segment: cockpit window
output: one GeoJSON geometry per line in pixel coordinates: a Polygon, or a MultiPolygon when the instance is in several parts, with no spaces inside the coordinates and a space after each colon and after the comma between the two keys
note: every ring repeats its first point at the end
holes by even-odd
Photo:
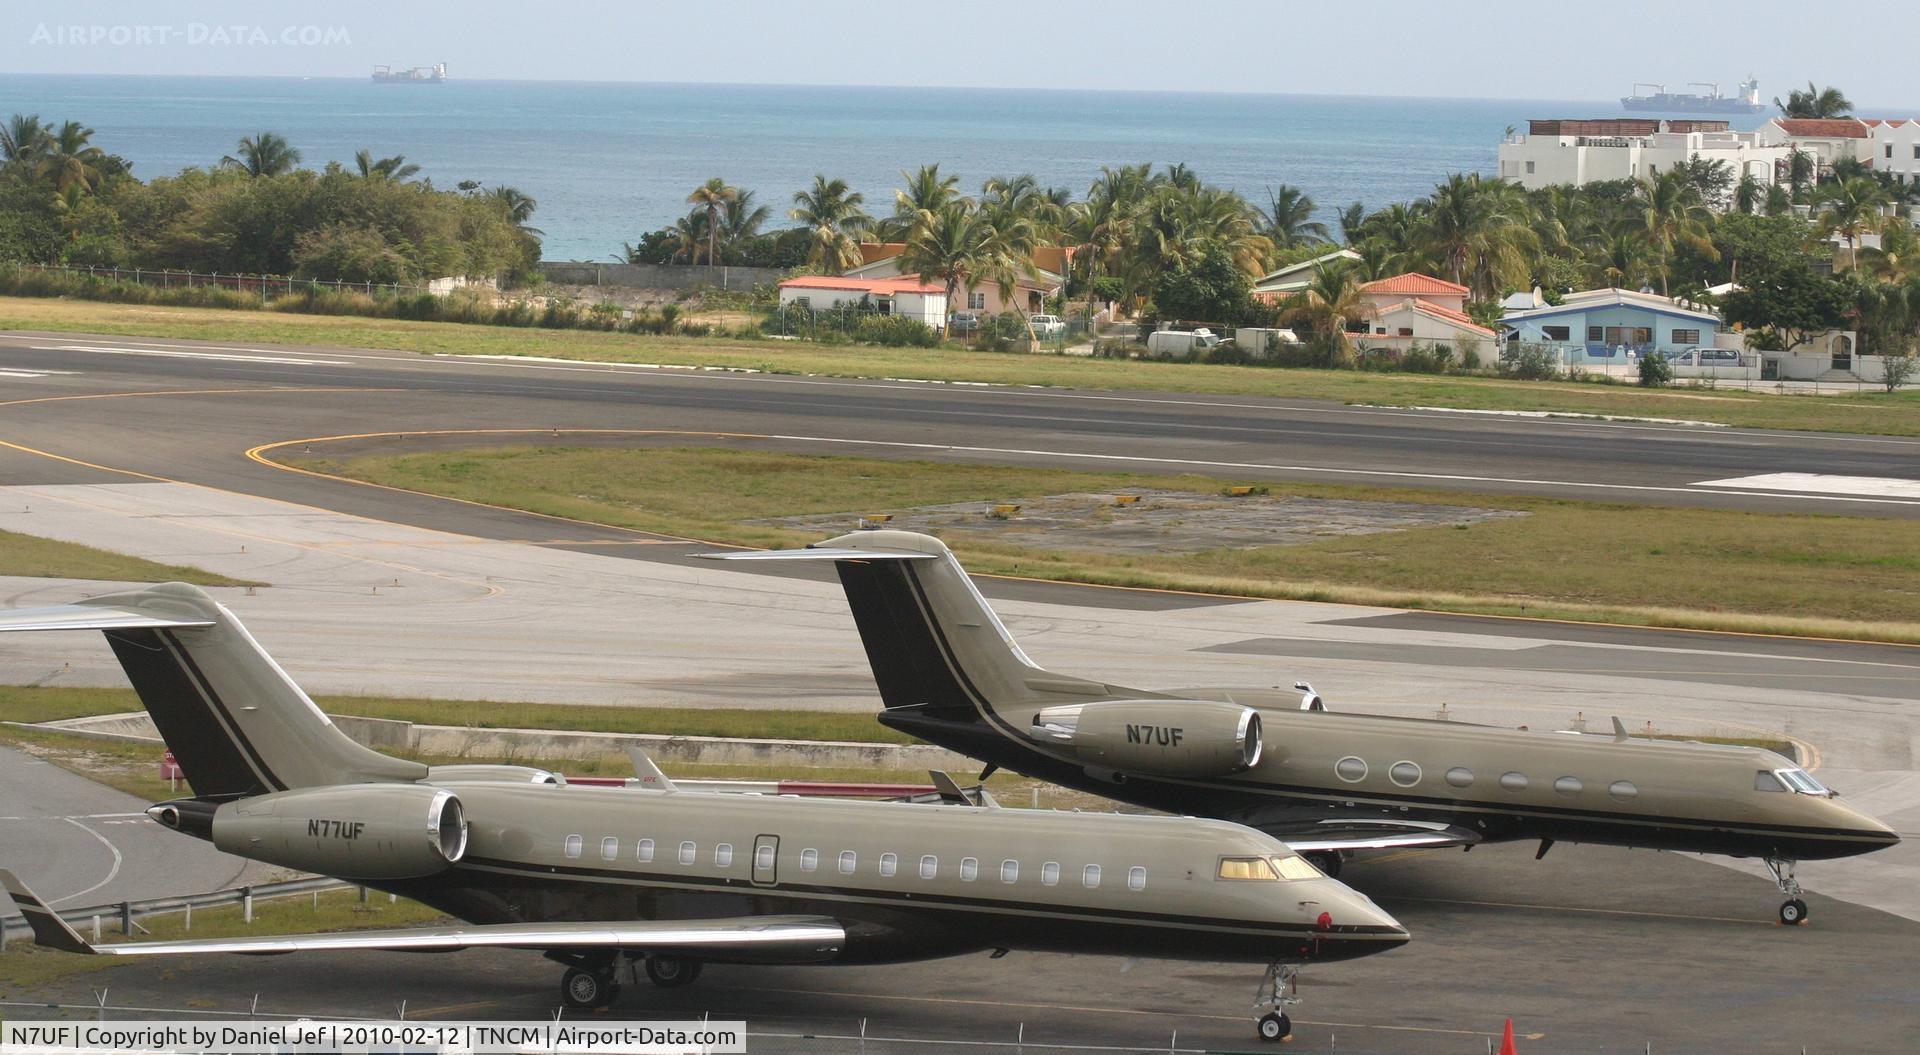
{"type": "Polygon", "coordinates": [[[1764,792],[1786,792],[1788,787],[1771,771],[1761,770],[1756,772],[1754,780],[1754,790],[1764,792]]]}
{"type": "Polygon", "coordinates": [[[1775,771],[1777,776],[1796,792],[1803,794],[1825,796],[1830,794],[1829,790],[1803,770],[1796,768],[1775,771]]]}
{"type": "Polygon", "coordinates": [[[1281,879],[1288,880],[1298,880],[1322,878],[1322,873],[1302,856],[1277,856],[1270,859],[1281,879]]]}
{"type": "Polygon", "coordinates": [[[1224,857],[1219,860],[1218,878],[1229,880],[1261,880],[1272,881],[1280,878],[1266,857],[1224,857]]]}

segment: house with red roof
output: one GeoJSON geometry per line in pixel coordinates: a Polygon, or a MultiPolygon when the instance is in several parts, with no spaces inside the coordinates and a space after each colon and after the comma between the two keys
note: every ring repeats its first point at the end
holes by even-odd
{"type": "Polygon", "coordinates": [[[948,306],[945,287],[910,276],[857,277],[851,276],[804,276],[781,281],[778,291],[780,308],[785,309],[797,306],[820,312],[843,308],[915,318],[935,330],[943,330],[947,323],[948,306]]]}
{"type": "Polygon", "coordinates": [[[1413,271],[1362,284],[1359,289],[1363,299],[1370,307],[1386,308],[1410,297],[1464,316],[1470,293],[1469,287],[1413,271]]]}
{"type": "Polygon", "coordinates": [[[1348,338],[1358,347],[1391,349],[1405,352],[1414,345],[1445,344],[1462,353],[1469,349],[1485,355],[1496,347],[1497,333],[1472,321],[1464,310],[1471,291],[1466,287],[1434,276],[1410,272],[1362,284],[1359,288],[1362,309],[1348,338]]]}
{"type": "Polygon", "coordinates": [[[1889,172],[1902,184],[1920,183],[1920,119],[1863,119],[1863,123],[1868,127],[1872,143],[1870,162],[1875,169],[1889,172]]]}
{"type": "Polygon", "coordinates": [[[1857,118],[1813,119],[1775,117],[1756,130],[1763,142],[1805,152],[1813,155],[1823,173],[1841,158],[1849,158],[1871,164],[1874,145],[1872,130],[1867,123],[1857,118]]]}
{"type": "MultiPolygon", "coordinates": [[[[1075,251],[1072,247],[1042,246],[1032,251],[1033,274],[1019,277],[1009,299],[1003,299],[995,282],[963,283],[956,293],[956,302],[952,310],[996,315],[1015,308],[1025,314],[1044,313],[1046,301],[1060,294],[1065,287],[1075,251]]],[[[902,242],[863,243],[859,245],[863,263],[846,273],[846,277],[873,278],[901,276],[900,259],[907,245],[902,242]]]]}

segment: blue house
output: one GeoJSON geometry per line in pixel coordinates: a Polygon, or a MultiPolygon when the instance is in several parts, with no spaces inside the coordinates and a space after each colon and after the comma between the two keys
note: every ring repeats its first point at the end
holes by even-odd
{"type": "Polygon", "coordinates": [[[1675,351],[1698,347],[1713,347],[1722,321],[1716,314],[1663,296],[1619,289],[1601,289],[1568,294],[1560,304],[1509,311],[1502,319],[1508,343],[1544,345],[1562,350],[1567,363],[1619,364],[1654,351],[1675,351]]]}

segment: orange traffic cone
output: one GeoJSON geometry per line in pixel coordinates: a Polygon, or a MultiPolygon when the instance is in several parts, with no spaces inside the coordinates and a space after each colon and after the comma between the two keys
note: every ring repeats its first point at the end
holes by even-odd
{"type": "Polygon", "coordinates": [[[1505,1023],[1501,1044],[1498,1051],[1498,1055],[1517,1055],[1517,1050],[1515,1042],[1513,1023],[1512,1019],[1508,1018],[1505,1023]]]}

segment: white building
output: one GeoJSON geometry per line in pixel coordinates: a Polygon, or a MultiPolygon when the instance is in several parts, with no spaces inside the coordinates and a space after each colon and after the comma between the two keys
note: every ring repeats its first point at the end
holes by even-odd
{"type": "Polygon", "coordinates": [[[1920,120],[1906,119],[1865,119],[1864,123],[1870,131],[1871,141],[1869,162],[1874,169],[1891,173],[1902,184],[1920,182],[1920,120]]]}
{"type": "Polygon", "coordinates": [[[1499,147],[1499,175],[1532,190],[1556,184],[1584,185],[1592,182],[1649,177],[1684,164],[1694,157],[1726,162],[1735,179],[1749,174],[1764,185],[1785,181],[1788,146],[1765,141],[1760,133],[1736,132],[1721,120],[1666,120],[1628,118],[1591,120],[1533,120],[1527,133],[1510,135],[1499,147]]]}
{"type": "Polygon", "coordinates": [[[948,308],[945,287],[922,282],[916,277],[865,278],[836,276],[806,276],[783,281],[779,287],[779,304],[784,309],[800,303],[817,313],[843,307],[914,318],[937,330],[946,327],[948,308]]]}
{"type": "Polygon", "coordinates": [[[1873,149],[1872,132],[1864,121],[1853,118],[1831,119],[1803,119],[1776,117],[1763,124],[1756,133],[1765,142],[1791,151],[1796,149],[1814,156],[1823,177],[1837,159],[1848,158],[1870,163],[1873,149]]]}

